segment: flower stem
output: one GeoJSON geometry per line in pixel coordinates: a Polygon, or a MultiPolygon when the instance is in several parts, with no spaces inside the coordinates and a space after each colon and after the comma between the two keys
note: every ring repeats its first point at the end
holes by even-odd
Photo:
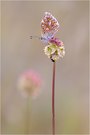
{"type": "Polygon", "coordinates": [[[55,135],[55,62],[53,62],[53,70],[52,83],[52,135],[55,135]]]}
{"type": "Polygon", "coordinates": [[[27,131],[26,131],[28,135],[29,133],[29,123],[30,125],[29,120],[29,114],[30,116],[29,107],[29,97],[27,97],[26,101],[27,99],[26,103],[27,101],[27,108],[26,117],[27,117],[26,121],[26,125],[27,131]]]}

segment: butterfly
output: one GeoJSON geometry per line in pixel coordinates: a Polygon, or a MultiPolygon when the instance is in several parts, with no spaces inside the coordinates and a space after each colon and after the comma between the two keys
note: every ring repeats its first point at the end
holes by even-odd
{"type": "MultiPolygon", "coordinates": [[[[51,13],[47,12],[45,12],[40,24],[41,26],[41,37],[35,36],[34,37],[38,38],[46,45],[44,49],[45,54],[54,62],[60,58],[58,57],[63,57],[65,54],[65,50],[63,42],[58,38],[55,37],[56,32],[59,30],[59,24],[57,20],[51,13]]],[[[32,36],[31,37],[32,39],[32,36]]]]}
{"type": "Polygon", "coordinates": [[[45,12],[40,24],[41,26],[41,37],[35,36],[30,36],[31,40],[33,37],[38,38],[46,45],[47,43],[48,45],[48,42],[52,41],[54,38],[54,36],[59,29],[59,24],[57,20],[53,15],[52,17],[52,14],[48,12],[45,12]]]}
{"type": "Polygon", "coordinates": [[[48,12],[46,12],[45,11],[44,16],[41,21],[41,41],[42,39],[43,43],[48,44],[46,43],[50,42],[50,40],[54,38],[54,36],[59,29],[59,24],[57,20],[53,15],[52,17],[52,14],[48,12]]]}

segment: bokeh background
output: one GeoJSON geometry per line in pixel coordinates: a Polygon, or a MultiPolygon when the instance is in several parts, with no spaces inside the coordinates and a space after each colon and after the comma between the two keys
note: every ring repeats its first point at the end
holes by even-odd
{"type": "Polygon", "coordinates": [[[64,42],[66,50],[66,54],[64,58],[57,61],[56,70],[56,89],[55,93],[56,125],[56,134],[89,134],[89,75],[89,58],[88,60],[89,52],[89,18],[89,5],[88,1],[44,1],[46,2],[40,1],[1,1],[1,10],[2,36],[2,93],[1,104],[2,106],[1,111],[2,115],[1,128],[1,134],[24,134],[28,133],[35,134],[51,134],[51,118],[52,120],[51,111],[51,90],[52,68],[52,63],[43,52],[44,45],[37,39],[30,40],[29,35],[35,35],[40,36],[41,34],[40,22],[45,11],[51,12],[57,19],[60,24],[60,31],[57,32],[56,36],[60,38],[64,42]],[[33,69],[40,73],[43,80],[43,85],[41,91],[41,93],[36,100],[30,99],[29,104],[29,114],[27,111],[27,100],[22,97],[17,87],[17,81],[20,74],[28,69],[33,69]]]}

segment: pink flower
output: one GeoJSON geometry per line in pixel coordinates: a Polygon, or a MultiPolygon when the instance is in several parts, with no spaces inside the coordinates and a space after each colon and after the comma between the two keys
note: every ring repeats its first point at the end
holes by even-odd
{"type": "Polygon", "coordinates": [[[30,96],[34,98],[37,97],[38,93],[39,95],[40,89],[42,82],[40,75],[34,71],[30,70],[29,70],[25,72],[21,74],[21,75],[18,80],[18,87],[24,97],[26,97],[30,96]]]}
{"type": "Polygon", "coordinates": [[[51,38],[49,42],[58,46],[63,46],[64,45],[62,41],[59,39],[54,37],[52,38],[51,38]]]}

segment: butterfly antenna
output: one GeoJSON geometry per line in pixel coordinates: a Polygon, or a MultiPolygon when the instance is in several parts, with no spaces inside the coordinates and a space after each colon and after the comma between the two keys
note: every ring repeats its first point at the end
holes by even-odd
{"type": "Polygon", "coordinates": [[[30,39],[37,38],[37,39],[41,39],[41,37],[35,36],[30,36],[30,39]]]}

